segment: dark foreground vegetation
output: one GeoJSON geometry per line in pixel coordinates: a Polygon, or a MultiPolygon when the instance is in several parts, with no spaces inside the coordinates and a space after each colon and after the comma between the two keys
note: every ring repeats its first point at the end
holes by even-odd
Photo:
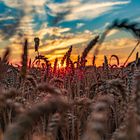
{"type": "Polygon", "coordinates": [[[9,64],[10,49],[7,49],[1,58],[0,63],[0,140],[58,140],[140,140],[140,66],[139,55],[137,52],[135,61],[127,65],[129,59],[138,45],[139,45],[140,33],[140,28],[138,23],[130,23],[126,20],[120,21],[116,20],[105,32],[102,36],[96,36],[87,46],[80,57],[79,55],[76,62],[71,59],[72,45],[61,60],[61,66],[62,66],[66,63],[65,67],[58,67],[58,59],[55,60],[54,64],[51,64],[46,57],[39,54],[39,42],[39,38],[35,38],[35,50],[38,54],[33,62],[30,60],[28,54],[28,41],[26,40],[23,48],[22,63],[21,67],[15,67],[9,64]],[[96,59],[101,45],[109,31],[114,28],[129,30],[137,40],[136,45],[122,66],[120,66],[118,57],[112,54],[110,60],[105,56],[104,61],[102,66],[96,68],[96,59]],[[92,66],[86,66],[86,58],[89,52],[94,46],[95,48],[94,56],[92,62],[92,66]],[[109,62],[112,58],[115,58],[117,63],[110,65],[109,62]]]}

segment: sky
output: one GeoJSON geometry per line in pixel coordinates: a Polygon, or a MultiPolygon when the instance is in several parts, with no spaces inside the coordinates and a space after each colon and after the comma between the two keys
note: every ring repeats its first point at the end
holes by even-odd
{"type": "MultiPolygon", "coordinates": [[[[51,62],[56,58],[61,59],[71,45],[73,46],[72,57],[74,61],[82,52],[90,40],[94,38],[97,34],[101,35],[110,24],[116,19],[128,19],[132,22],[140,22],[140,0],[0,0],[0,57],[6,47],[10,47],[12,51],[11,54],[11,59],[10,59],[12,63],[19,63],[20,61],[23,45],[24,39],[27,38],[29,43],[29,57],[33,59],[36,54],[34,50],[34,37],[40,37],[40,45],[39,50],[40,54],[45,55],[51,62]]],[[[135,45],[136,43],[135,39],[129,33],[116,30],[112,30],[108,35],[106,40],[103,44],[98,56],[97,65],[102,63],[104,55],[105,55],[109,58],[112,54],[117,55],[120,59],[121,63],[123,63],[128,55],[135,45]]],[[[91,50],[88,56],[89,64],[93,55],[94,50],[91,50]]],[[[136,55],[133,55],[130,60],[134,59],[136,55]]],[[[139,51],[139,48],[135,51],[139,51]]]]}

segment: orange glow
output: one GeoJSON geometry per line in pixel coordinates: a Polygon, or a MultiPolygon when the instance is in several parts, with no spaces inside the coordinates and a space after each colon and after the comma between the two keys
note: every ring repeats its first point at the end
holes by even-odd
{"type": "MultiPolygon", "coordinates": [[[[102,65],[104,57],[105,54],[109,60],[111,55],[116,55],[119,57],[120,63],[121,64],[123,64],[128,56],[129,54],[132,50],[136,43],[137,42],[133,39],[124,38],[120,39],[115,39],[110,41],[104,42],[99,50],[100,50],[96,60],[96,66],[102,65]]],[[[60,42],[60,40],[56,40],[55,43],[55,45],[53,43],[53,49],[55,49],[55,50],[51,52],[47,52],[46,53],[46,49],[48,51],[48,47],[49,47],[49,50],[51,51],[51,43],[47,46],[41,47],[39,49],[40,54],[45,55],[52,64],[53,65],[55,59],[58,58],[59,67],[62,67],[60,63],[61,63],[61,60],[69,48],[69,40],[67,45],[67,40],[62,41],[62,40],[62,38],[60,42]],[[63,47],[61,48],[57,47],[62,45],[62,43],[63,41],[63,47]],[[55,46],[56,44],[58,45],[56,46],[55,46]],[[68,47],[66,46],[68,45],[68,47]],[[41,49],[41,53],[40,51],[41,49]]],[[[11,49],[10,59],[10,63],[16,64],[20,64],[21,62],[22,49],[23,50],[22,44],[14,43],[9,45],[9,46],[11,49]]],[[[77,61],[78,54],[79,55],[81,55],[83,51],[87,44],[88,43],[80,43],[78,47],[75,45],[74,44],[71,56],[71,60],[74,62],[77,61]]],[[[34,47],[31,43],[31,46],[29,46],[28,58],[34,60],[35,56],[37,55],[34,50],[34,47]]],[[[91,50],[87,57],[87,65],[91,65],[92,63],[92,61],[94,49],[92,50],[91,50]]],[[[140,51],[140,48],[138,47],[129,60],[129,62],[135,60],[135,54],[140,51]]],[[[0,48],[1,57],[5,49],[4,48],[0,48]]],[[[111,63],[112,64],[116,64],[116,60],[114,58],[111,63]]],[[[76,39],[74,39],[71,43],[72,44],[76,42],[76,39]]],[[[66,65],[65,63],[63,67],[67,66],[66,65]]]]}

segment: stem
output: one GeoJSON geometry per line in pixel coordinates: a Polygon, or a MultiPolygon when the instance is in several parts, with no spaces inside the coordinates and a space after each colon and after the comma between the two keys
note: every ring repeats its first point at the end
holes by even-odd
{"type": "Polygon", "coordinates": [[[125,66],[129,59],[132,55],[136,48],[139,46],[140,42],[139,40],[136,45],[133,49],[124,63],[123,66],[125,66]]]}

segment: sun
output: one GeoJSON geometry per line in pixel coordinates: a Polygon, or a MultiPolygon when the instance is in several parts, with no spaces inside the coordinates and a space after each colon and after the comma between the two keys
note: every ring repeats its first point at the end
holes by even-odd
{"type": "Polygon", "coordinates": [[[61,68],[65,68],[66,66],[66,61],[62,66],[60,59],[58,62],[58,66],[61,70],[61,68]]]}

